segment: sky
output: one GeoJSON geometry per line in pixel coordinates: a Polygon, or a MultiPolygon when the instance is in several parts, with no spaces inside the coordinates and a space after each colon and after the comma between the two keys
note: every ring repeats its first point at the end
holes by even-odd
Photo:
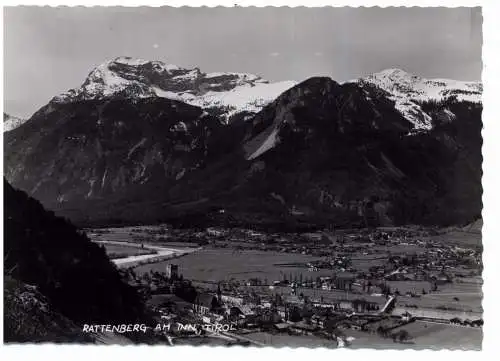
{"type": "Polygon", "coordinates": [[[399,68],[419,76],[430,78],[448,78],[460,80],[481,80],[482,17],[480,8],[188,8],[59,7],[5,7],[4,15],[4,111],[15,116],[28,117],[56,95],[81,85],[90,71],[101,63],[119,56],[128,56],[150,60],[159,60],[187,68],[198,67],[205,72],[246,72],[256,74],[271,81],[292,80],[301,81],[313,76],[328,76],[340,82],[356,78],[389,68],[399,68]]]}

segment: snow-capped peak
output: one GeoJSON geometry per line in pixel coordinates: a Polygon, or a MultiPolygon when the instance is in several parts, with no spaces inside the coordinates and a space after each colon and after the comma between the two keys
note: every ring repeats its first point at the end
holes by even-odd
{"type": "Polygon", "coordinates": [[[54,98],[53,102],[69,102],[77,100],[85,100],[118,97],[132,98],[161,97],[178,100],[208,109],[215,109],[228,119],[233,114],[244,111],[254,113],[273,100],[283,92],[296,84],[296,82],[288,81],[275,83],[271,83],[254,74],[225,72],[205,73],[198,68],[188,69],[158,61],[150,61],[121,56],[100,65],[92,70],[80,88],[73,89],[54,98]]]}
{"type": "Polygon", "coordinates": [[[358,81],[371,83],[392,94],[398,93],[416,101],[423,102],[431,100],[436,101],[443,101],[455,95],[459,101],[481,102],[482,86],[480,82],[474,82],[460,81],[448,79],[426,79],[409,73],[400,69],[387,69],[360,79],[358,81]]]}
{"type": "Polygon", "coordinates": [[[420,78],[417,76],[409,73],[401,69],[397,68],[388,68],[390,69],[385,69],[377,73],[372,74],[371,76],[380,77],[401,78],[399,79],[406,78],[420,78]]]}
{"type": "Polygon", "coordinates": [[[380,71],[369,76],[352,81],[361,85],[366,84],[373,85],[383,90],[389,94],[389,98],[395,102],[396,109],[404,115],[414,126],[416,130],[424,130],[432,128],[432,120],[430,116],[422,110],[421,105],[429,101],[440,102],[454,98],[458,101],[466,101],[476,103],[481,103],[482,85],[480,82],[473,82],[459,81],[447,79],[426,79],[412,74],[400,69],[393,68],[380,71]]]}
{"type": "Polygon", "coordinates": [[[120,56],[113,60],[112,62],[131,66],[141,66],[145,65],[150,64],[157,67],[161,67],[166,70],[178,70],[181,68],[179,66],[164,63],[159,61],[152,61],[140,59],[135,59],[130,57],[124,56],[120,56]]]}

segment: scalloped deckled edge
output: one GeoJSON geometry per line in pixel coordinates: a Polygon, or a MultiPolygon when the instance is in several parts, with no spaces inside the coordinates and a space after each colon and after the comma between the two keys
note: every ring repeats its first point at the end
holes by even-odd
{"type": "MultiPolygon", "coordinates": [[[[483,276],[483,309],[487,316],[484,329],[483,348],[486,340],[491,348],[498,340],[493,329],[499,313],[496,307],[497,281],[496,276],[500,275],[498,255],[500,255],[499,245],[500,239],[495,235],[500,235],[498,222],[500,211],[494,212],[500,201],[498,190],[500,179],[496,155],[500,153],[500,149],[496,146],[500,132],[500,127],[497,121],[498,115],[494,105],[500,90],[498,82],[493,81],[500,79],[500,71],[496,65],[500,62],[494,58],[499,49],[500,32],[494,27],[499,18],[499,12],[493,13],[494,7],[490,1],[483,9],[483,17],[485,22],[484,33],[483,60],[484,64],[483,77],[484,90],[483,97],[484,110],[483,115],[483,202],[483,244],[488,251],[483,252],[484,269],[483,276]]],[[[237,347],[233,350],[223,347],[191,346],[178,346],[173,349],[157,348],[148,348],[147,355],[143,353],[147,348],[138,347],[116,347],[100,348],[98,360],[106,356],[135,359],[142,356],[148,358],[156,356],[162,359],[168,358],[191,359],[212,359],[211,355],[219,359],[245,361],[263,357],[264,350],[268,357],[288,356],[292,360],[312,360],[315,355],[319,361],[323,357],[343,356],[347,349],[338,349],[334,355],[325,353],[331,351],[321,348],[292,348],[286,347],[278,348],[268,347],[264,349],[254,348],[245,349],[237,347]],[[217,349],[217,355],[205,353],[213,349],[217,349]],[[290,351],[287,356],[282,351],[290,351]]],[[[315,7],[328,5],[357,7],[361,5],[365,7],[418,6],[439,6],[454,7],[465,6],[470,7],[484,5],[482,1],[438,1],[434,0],[408,1],[383,1],[364,1],[355,0],[351,1],[308,1],[307,7],[315,7]]],[[[32,1],[23,1],[23,5],[44,5],[55,6],[60,5],[75,6],[112,5],[135,6],[172,6],[177,7],[186,6],[186,2],[178,1],[150,1],[146,4],[130,0],[98,2],[86,1],[73,2],[65,1],[32,1]]],[[[252,5],[260,7],[267,6],[290,6],[290,1],[205,1],[187,1],[189,6],[232,6],[236,3],[240,6],[252,5]]],[[[405,359],[424,356],[437,357],[450,355],[455,360],[463,357],[469,359],[477,354],[459,353],[448,354],[449,350],[440,350],[443,354],[424,351],[435,351],[436,349],[419,350],[417,355],[409,350],[404,355],[405,359]]],[[[401,360],[400,350],[387,350],[384,354],[380,352],[370,353],[373,349],[358,349],[356,355],[370,356],[370,360],[386,360],[392,356],[401,360]]],[[[76,347],[65,347],[67,359],[88,359],[78,346],[76,347]]],[[[18,5],[20,1],[4,0],[2,5],[7,6],[18,5]]],[[[39,351],[25,344],[22,348],[31,349],[33,353],[39,351]]],[[[52,345],[48,349],[61,349],[57,346],[52,345]]],[[[303,4],[290,7],[303,7],[303,4]]],[[[38,359],[52,359],[43,357],[38,359]]]]}
{"type": "Polygon", "coordinates": [[[97,6],[122,6],[133,7],[150,6],[157,7],[161,6],[184,7],[200,7],[204,6],[212,8],[217,7],[284,7],[298,8],[303,7],[323,7],[327,6],[340,7],[378,7],[382,8],[393,7],[448,7],[452,8],[461,7],[474,7],[484,5],[484,1],[476,0],[383,0],[314,0],[308,1],[274,0],[221,0],[217,1],[205,0],[149,0],[145,1],[129,0],[106,0],[102,1],[94,0],[61,0],[30,0],[26,1],[12,0],[3,0],[1,5],[8,6],[28,5],[45,6],[82,6],[86,7],[97,6]]]}

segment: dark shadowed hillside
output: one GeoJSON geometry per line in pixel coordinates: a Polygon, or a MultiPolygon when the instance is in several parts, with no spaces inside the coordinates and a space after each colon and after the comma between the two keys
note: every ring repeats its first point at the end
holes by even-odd
{"type": "MultiPolygon", "coordinates": [[[[4,273],[13,279],[32,286],[45,297],[53,310],[78,325],[85,323],[111,323],[132,322],[141,318],[143,310],[142,302],[135,290],[123,282],[116,268],[109,260],[103,248],[92,242],[83,234],[79,233],[76,228],[65,220],[57,217],[51,212],[45,210],[39,202],[27,196],[24,192],[13,189],[8,183],[4,181],[4,273]]],[[[11,302],[6,302],[5,314],[15,311],[7,307],[16,305],[16,289],[15,286],[10,294],[11,302]]],[[[14,333],[8,333],[12,341],[23,341],[14,333]]],[[[6,324],[6,329],[11,330],[13,326],[6,324]]]]}
{"type": "Polygon", "coordinates": [[[159,98],[132,100],[92,100],[67,104],[50,104],[40,110],[24,125],[5,135],[5,147],[6,177],[10,182],[52,208],[56,204],[106,197],[134,185],[144,184],[153,179],[162,179],[164,183],[171,184],[180,180],[194,169],[202,168],[212,158],[226,151],[225,146],[233,141],[231,137],[219,135],[223,128],[218,119],[207,115],[199,108],[180,102],[159,98]],[[217,141],[217,148],[210,146],[217,141]]]}
{"type": "Polygon", "coordinates": [[[7,276],[4,282],[4,338],[5,342],[28,342],[32,343],[45,342],[81,343],[92,342],[90,336],[82,333],[82,329],[73,322],[52,309],[50,304],[47,300],[34,286],[30,286],[11,278],[7,276]]]}

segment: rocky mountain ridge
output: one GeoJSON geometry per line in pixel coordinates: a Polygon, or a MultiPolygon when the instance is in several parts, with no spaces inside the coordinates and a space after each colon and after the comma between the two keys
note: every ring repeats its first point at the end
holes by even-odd
{"type": "Polygon", "coordinates": [[[85,80],[81,87],[70,90],[53,98],[52,102],[58,103],[115,98],[125,98],[132,99],[154,97],[158,97],[182,101],[191,105],[198,106],[210,112],[221,116],[224,122],[229,122],[231,118],[237,114],[250,115],[257,112],[282,92],[296,84],[292,81],[288,81],[272,83],[256,75],[244,73],[204,73],[198,68],[188,69],[158,61],[149,61],[124,57],[119,57],[113,60],[105,62],[92,70],[85,80]]]}

